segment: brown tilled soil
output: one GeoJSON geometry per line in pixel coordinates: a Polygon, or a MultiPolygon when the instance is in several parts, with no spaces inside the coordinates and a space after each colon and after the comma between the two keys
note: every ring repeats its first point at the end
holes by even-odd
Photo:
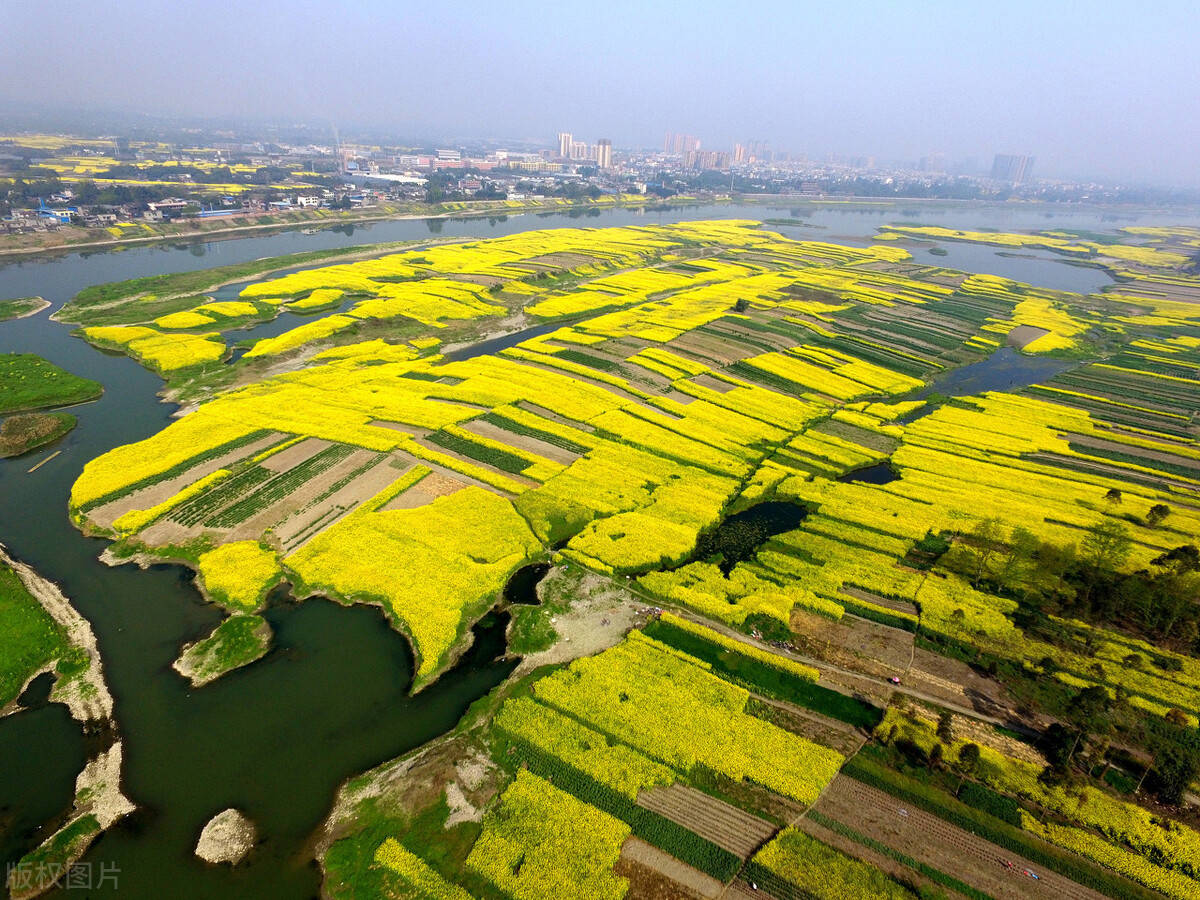
{"type": "Polygon", "coordinates": [[[282,450],[262,460],[261,465],[265,468],[275,473],[282,473],[305,461],[331,445],[332,442],[316,438],[308,438],[282,450]]]}
{"type": "Polygon", "coordinates": [[[958,879],[1000,900],[1026,900],[1031,897],[1046,900],[1102,900],[1103,895],[1029,861],[920,809],[911,806],[881,791],[843,775],[838,775],[813,807],[819,812],[889,847],[958,879]],[[1025,869],[1036,872],[1037,880],[1023,873],[1025,869]],[[1005,860],[1012,863],[1011,868],[1004,865],[1005,860]]]}
{"type": "Polygon", "coordinates": [[[883,679],[902,674],[908,667],[912,654],[913,634],[863,619],[847,616],[836,622],[822,616],[798,610],[792,613],[793,642],[806,655],[849,669],[883,679]]]}
{"type": "Polygon", "coordinates": [[[1035,326],[1027,325],[1018,325],[1009,332],[1006,339],[1007,344],[1017,349],[1022,349],[1035,340],[1049,333],[1049,330],[1035,326]]]}
{"type": "Polygon", "coordinates": [[[519,400],[515,405],[526,411],[548,419],[557,423],[581,430],[588,434],[596,431],[594,426],[583,422],[567,418],[546,408],[525,400],[519,400]]]}
{"type": "Polygon", "coordinates": [[[525,435],[514,433],[489,422],[478,419],[474,419],[462,424],[464,429],[480,436],[505,443],[515,448],[529,452],[567,466],[580,455],[556,445],[525,435]]]}
{"type": "Polygon", "coordinates": [[[1088,435],[1083,435],[1072,433],[1066,433],[1062,436],[1071,443],[1096,449],[1110,451],[1127,455],[1136,455],[1140,458],[1150,459],[1196,470],[1200,470],[1200,460],[1193,457],[1184,456],[1163,451],[1157,451],[1142,447],[1137,447],[1088,435]]]}
{"type": "Polygon", "coordinates": [[[96,508],[88,513],[88,519],[103,527],[110,527],[113,521],[128,511],[148,509],[167,500],[198,479],[255,454],[285,439],[286,435],[273,433],[259,440],[192,467],[179,475],[156,483],[96,508]]]}
{"type": "Polygon", "coordinates": [[[626,897],[631,900],[713,900],[721,896],[724,885],[715,879],[635,837],[631,837],[622,845],[620,858],[614,868],[615,874],[629,879],[630,887],[626,897]]]}
{"type": "MultiPolygon", "coordinates": [[[[277,524],[285,522],[297,512],[315,503],[318,497],[336,483],[380,456],[372,451],[359,449],[325,471],[305,481],[288,494],[238,524],[226,533],[225,540],[232,541],[255,539],[277,524]]],[[[377,481],[360,476],[336,493],[340,493],[348,488],[353,488],[357,503],[369,498],[383,486],[370,490],[377,481]]],[[[300,449],[301,444],[277,454],[283,456],[293,449],[300,449]]],[[[363,474],[369,476],[372,469],[363,474]]]]}
{"type": "Polygon", "coordinates": [[[797,828],[826,844],[852,857],[860,860],[899,880],[924,887],[931,887],[948,893],[955,898],[963,896],[936,884],[908,867],[886,855],[856,842],[807,818],[797,821],[797,828]]]}
{"type": "Polygon", "coordinates": [[[464,480],[444,472],[434,471],[422,478],[418,483],[394,498],[382,507],[383,510],[410,509],[426,505],[439,497],[450,495],[471,485],[464,480]]]}
{"type": "Polygon", "coordinates": [[[698,334],[693,330],[673,340],[667,345],[667,350],[681,349],[687,351],[694,357],[702,360],[713,366],[728,365],[738,360],[755,355],[761,351],[753,345],[742,344],[733,340],[711,334],[698,334]]]}
{"type": "Polygon", "coordinates": [[[1007,694],[999,682],[977,672],[965,663],[917,647],[914,652],[913,664],[906,676],[906,683],[921,692],[957,705],[966,706],[986,715],[1003,718],[1014,717],[1016,704],[1007,694]]]}
{"type": "Polygon", "coordinates": [[[764,698],[752,698],[746,710],[756,716],[823,746],[830,747],[848,757],[853,755],[867,739],[865,733],[848,724],[791,704],[764,698]]]}
{"type": "MultiPolygon", "coordinates": [[[[394,457],[379,462],[364,471],[352,481],[321,501],[310,505],[297,507],[296,511],[281,521],[273,530],[286,551],[290,552],[303,544],[308,538],[337,521],[342,516],[382,490],[398,478],[411,462],[411,457],[401,461],[394,457]]],[[[352,468],[343,470],[347,475],[352,468]]]]}
{"type": "Polygon", "coordinates": [[[840,592],[854,598],[882,607],[915,615],[917,611],[915,604],[905,601],[879,595],[853,586],[844,586],[840,592]]]}
{"type": "Polygon", "coordinates": [[[727,393],[734,389],[734,385],[706,374],[702,374],[693,377],[691,381],[701,387],[705,387],[722,394],[727,393]]]}
{"type": "Polygon", "coordinates": [[[637,801],[638,805],[658,813],[745,860],[774,835],[777,829],[775,825],[693,788],[676,783],[666,787],[659,787],[640,792],[637,801]]]}

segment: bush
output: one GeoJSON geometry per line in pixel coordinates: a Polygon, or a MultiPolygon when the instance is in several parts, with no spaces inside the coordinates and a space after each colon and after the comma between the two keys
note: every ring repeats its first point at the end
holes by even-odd
{"type": "Polygon", "coordinates": [[[965,804],[995,817],[1015,827],[1021,827],[1020,806],[1014,799],[997,793],[984,786],[974,782],[966,782],[959,793],[958,799],[965,804]]]}

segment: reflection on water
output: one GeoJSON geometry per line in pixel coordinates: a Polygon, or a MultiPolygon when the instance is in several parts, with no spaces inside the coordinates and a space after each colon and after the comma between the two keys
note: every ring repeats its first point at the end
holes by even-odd
{"type": "Polygon", "coordinates": [[[923,399],[933,394],[954,397],[974,395],[989,391],[1008,392],[1045,381],[1064,371],[1079,365],[1079,361],[1057,359],[1048,357],[1024,355],[1009,347],[1002,347],[983,360],[945,373],[937,377],[929,387],[915,395],[915,399],[923,399]]]}

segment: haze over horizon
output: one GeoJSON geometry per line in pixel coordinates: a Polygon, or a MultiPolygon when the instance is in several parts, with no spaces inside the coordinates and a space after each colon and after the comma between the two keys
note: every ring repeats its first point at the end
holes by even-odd
{"type": "Polygon", "coordinates": [[[1116,179],[1149,184],[1200,186],[1193,150],[1200,141],[1200,61],[1192,46],[1200,29],[1200,4],[1176,0],[1140,10],[1129,3],[1047,4],[1016,0],[979,9],[941,0],[902,8],[889,2],[807,7],[773,0],[742,8],[713,3],[643,5],[620,0],[585,9],[530,3],[397,6],[378,0],[338,6],[269,0],[237,8],[207,0],[77,4],[11,0],[4,15],[12,35],[44,34],[44,39],[11,42],[0,101],[63,108],[129,109],[157,115],[367,123],[398,135],[516,139],[568,130],[589,141],[608,136],[619,147],[658,147],[666,130],[692,133],[717,150],[751,138],[818,159],[830,153],[909,160],[935,153],[988,163],[994,153],[1033,154],[1038,176],[1116,179]]]}

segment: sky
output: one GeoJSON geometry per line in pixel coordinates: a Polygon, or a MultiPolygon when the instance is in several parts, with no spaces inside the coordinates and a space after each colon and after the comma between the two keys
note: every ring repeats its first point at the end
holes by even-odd
{"type": "Polygon", "coordinates": [[[346,0],[339,2],[168,0],[3,0],[0,15],[6,53],[0,72],[0,101],[54,108],[133,111],[165,116],[226,116],[354,127],[366,125],[417,141],[451,137],[552,140],[559,130],[589,141],[606,136],[618,147],[660,147],[666,130],[695,134],[708,149],[729,149],[734,141],[769,140],[773,147],[822,159],[829,153],[909,161],[935,152],[988,164],[994,152],[1035,155],[1037,175],[1200,187],[1200,0],[1154,0],[1150,3],[1058,0],[858,2],[774,2],[510,0],[346,0]]]}

